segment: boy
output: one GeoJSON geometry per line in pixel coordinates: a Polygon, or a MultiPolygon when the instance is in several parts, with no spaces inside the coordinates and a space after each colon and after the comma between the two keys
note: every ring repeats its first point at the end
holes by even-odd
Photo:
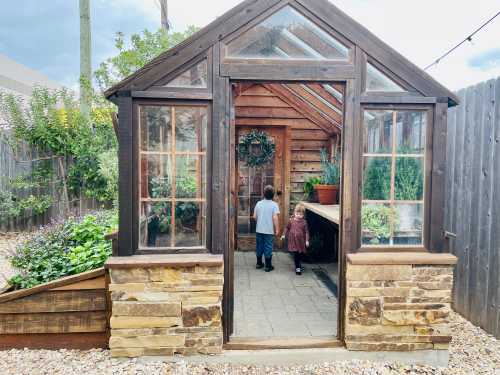
{"type": "Polygon", "coordinates": [[[273,239],[273,235],[279,236],[279,207],[277,203],[273,201],[274,195],[274,188],[268,185],[264,189],[264,198],[257,203],[255,207],[253,217],[257,221],[256,230],[256,251],[257,261],[256,268],[260,269],[264,267],[262,260],[262,255],[265,255],[265,272],[269,272],[273,270],[272,261],[273,239]]]}

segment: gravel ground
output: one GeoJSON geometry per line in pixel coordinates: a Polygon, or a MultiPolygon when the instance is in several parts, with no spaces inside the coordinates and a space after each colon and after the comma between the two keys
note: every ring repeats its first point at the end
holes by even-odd
{"type": "Polygon", "coordinates": [[[443,375],[460,374],[500,374],[500,342],[458,315],[454,313],[452,326],[454,338],[452,342],[450,363],[448,368],[435,368],[424,366],[407,366],[395,363],[379,363],[364,361],[351,361],[327,363],[316,365],[284,367],[245,366],[217,364],[188,364],[184,361],[173,364],[158,362],[148,362],[132,360],[121,360],[111,359],[107,350],[76,351],[72,350],[46,351],[42,350],[18,350],[0,351],[0,374],[28,374],[32,375],[41,374],[87,375],[94,374],[161,374],[184,375],[209,374],[351,374],[369,375],[410,374],[439,374],[443,375]]]}
{"type": "MultiPolygon", "coordinates": [[[[434,368],[426,366],[410,366],[394,363],[379,363],[364,361],[348,361],[327,363],[316,365],[285,367],[275,367],[211,364],[188,364],[182,361],[174,364],[158,362],[112,359],[107,350],[92,350],[88,351],[66,350],[53,351],[41,350],[14,350],[0,351],[0,375],[16,375],[61,374],[68,375],[113,374],[152,374],[192,375],[203,374],[291,374],[349,374],[372,375],[413,374],[439,374],[443,375],[466,374],[500,374],[500,341],[489,335],[454,312],[451,323],[453,336],[450,352],[450,362],[448,368],[434,368]]],[[[0,234],[0,291],[5,279],[13,275],[14,271],[6,259],[7,255],[24,236],[20,234],[0,234]]]]}

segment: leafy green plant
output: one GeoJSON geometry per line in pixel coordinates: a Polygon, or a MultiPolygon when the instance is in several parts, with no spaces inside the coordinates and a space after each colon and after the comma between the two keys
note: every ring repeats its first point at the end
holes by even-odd
{"type": "Polygon", "coordinates": [[[395,196],[396,200],[421,200],[423,193],[423,177],[422,162],[420,158],[408,157],[398,157],[396,160],[395,189],[395,196]]]}
{"type": "Polygon", "coordinates": [[[104,90],[141,68],[161,53],[181,42],[199,29],[194,26],[189,26],[185,32],[175,32],[169,33],[164,28],[159,29],[155,32],[145,30],[140,34],[133,34],[130,38],[129,46],[125,41],[125,35],[121,32],[116,33],[115,42],[115,46],[118,51],[117,55],[112,57],[101,63],[99,67],[95,72],[95,77],[101,90],[104,90]]]}
{"type": "Polygon", "coordinates": [[[12,266],[18,269],[19,273],[10,279],[9,283],[16,289],[29,288],[62,277],[101,267],[112,252],[110,240],[105,240],[104,236],[116,229],[118,220],[116,212],[110,211],[86,216],[80,219],[74,218],[68,219],[63,223],[44,228],[35,234],[25,242],[16,248],[15,252],[9,257],[12,266]]]}
{"type": "Polygon", "coordinates": [[[340,165],[339,161],[335,155],[331,161],[329,157],[327,150],[324,148],[320,150],[321,162],[321,168],[323,173],[321,177],[321,184],[330,185],[338,185],[340,182],[340,165]]]}
{"type": "Polygon", "coordinates": [[[365,163],[363,183],[363,198],[370,200],[386,200],[390,199],[391,169],[391,159],[384,157],[372,157],[370,158],[365,158],[365,163]]]}
{"type": "MultiPolygon", "coordinates": [[[[31,97],[27,103],[21,98],[10,94],[0,94],[0,109],[12,130],[12,135],[9,143],[15,148],[23,142],[54,158],[57,162],[57,169],[62,178],[62,198],[69,203],[70,194],[76,195],[81,193],[86,196],[105,202],[116,199],[117,188],[112,187],[114,181],[107,179],[113,176],[103,172],[100,156],[107,151],[116,152],[117,143],[111,119],[113,108],[104,106],[99,102],[100,107],[92,108],[90,121],[80,113],[79,104],[68,90],[51,90],[41,87],[34,87],[31,97]]],[[[51,166],[50,173],[55,173],[51,166]]]]}
{"type": "Polygon", "coordinates": [[[363,231],[369,239],[369,244],[379,244],[387,241],[391,235],[391,222],[395,227],[398,222],[397,212],[392,208],[386,205],[371,205],[363,206],[362,211],[362,229],[363,231]]]}
{"type": "Polygon", "coordinates": [[[309,179],[305,181],[303,188],[304,194],[304,199],[307,200],[311,200],[314,193],[314,187],[319,184],[321,183],[321,179],[318,177],[310,177],[309,179]]]}

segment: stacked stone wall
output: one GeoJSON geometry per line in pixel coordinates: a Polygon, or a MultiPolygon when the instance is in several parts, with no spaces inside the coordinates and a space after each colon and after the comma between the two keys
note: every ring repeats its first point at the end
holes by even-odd
{"type": "Polygon", "coordinates": [[[119,357],[134,357],[146,355],[155,355],[170,356],[176,354],[188,355],[201,354],[213,354],[221,352],[223,340],[221,319],[222,313],[221,306],[223,283],[223,267],[222,262],[218,265],[193,265],[189,266],[169,265],[157,266],[153,265],[134,268],[109,268],[110,282],[109,289],[111,293],[112,309],[110,321],[111,333],[109,344],[112,356],[119,357]]]}
{"type": "Polygon", "coordinates": [[[408,351],[426,349],[447,349],[451,340],[448,320],[451,309],[453,278],[453,265],[355,265],[348,263],[347,268],[345,331],[345,340],[348,350],[379,351],[408,351]]]}

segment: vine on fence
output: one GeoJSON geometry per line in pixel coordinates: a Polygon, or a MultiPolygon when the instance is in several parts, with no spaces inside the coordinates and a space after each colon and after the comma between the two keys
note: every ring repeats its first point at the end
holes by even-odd
{"type": "MultiPolygon", "coordinates": [[[[8,142],[15,150],[23,141],[32,147],[54,158],[57,162],[58,173],[61,179],[61,195],[69,212],[69,201],[72,196],[83,195],[101,202],[117,201],[117,158],[116,154],[117,143],[112,124],[111,115],[114,109],[101,101],[92,111],[90,123],[81,113],[77,102],[68,90],[51,90],[41,87],[35,87],[31,98],[26,103],[22,98],[9,94],[0,94],[0,109],[10,127],[12,135],[8,142]]],[[[42,195],[35,195],[20,199],[14,187],[10,192],[2,192],[0,199],[0,211],[7,210],[10,216],[18,216],[30,200],[34,213],[43,213],[50,205],[48,199],[42,195]]],[[[25,185],[24,189],[44,188],[46,186],[25,185]]],[[[28,176],[24,180],[33,182],[33,178],[28,176]]],[[[51,173],[57,172],[51,169],[51,173]]]]}

